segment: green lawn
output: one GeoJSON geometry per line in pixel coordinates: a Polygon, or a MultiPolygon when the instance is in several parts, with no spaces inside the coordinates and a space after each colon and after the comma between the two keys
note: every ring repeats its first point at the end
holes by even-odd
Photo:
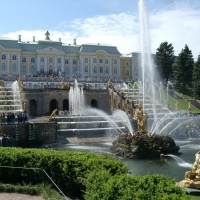
{"type": "MultiPolygon", "coordinates": [[[[178,101],[178,110],[188,111],[188,102],[185,100],[190,100],[193,98],[190,96],[182,94],[182,97],[183,95],[184,99],[175,99],[169,95],[168,96],[167,98],[167,93],[163,91],[162,91],[160,97],[160,92],[158,93],[157,91],[157,97],[158,99],[162,99],[162,101],[168,103],[169,106],[172,110],[176,110],[176,104],[178,101]],[[168,102],[167,101],[168,98],[168,102]]],[[[192,104],[191,107],[191,112],[194,113],[200,113],[200,110],[195,107],[192,104]]]]}

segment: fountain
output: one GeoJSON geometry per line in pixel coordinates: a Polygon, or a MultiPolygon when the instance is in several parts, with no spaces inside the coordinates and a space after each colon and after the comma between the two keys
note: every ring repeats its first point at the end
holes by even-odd
{"type": "Polygon", "coordinates": [[[107,139],[113,136],[116,136],[118,132],[122,132],[126,130],[132,131],[132,127],[129,121],[127,124],[128,118],[124,112],[120,110],[120,115],[127,120],[122,120],[119,118],[119,114],[114,114],[111,116],[104,112],[100,110],[93,108],[85,106],[83,88],[79,86],[77,80],[75,79],[74,85],[70,87],[69,96],[69,111],[59,111],[59,115],[55,116],[54,114],[57,110],[51,114],[50,119],[52,121],[56,121],[57,125],[58,141],[64,143],[69,142],[67,141],[72,141],[72,138],[92,138],[96,137],[103,138],[107,137],[107,139]]]}
{"type": "Polygon", "coordinates": [[[3,113],[11,112],[9,113],[15,113],[15,114],[23,110],[22,109],[21,97],[18,83],[16,80],[14,83],[13,81],[12,87],[8,88],[10,87],[4,88],[6,87],[0,87],[0,111],[1,115],[3,113]]]}

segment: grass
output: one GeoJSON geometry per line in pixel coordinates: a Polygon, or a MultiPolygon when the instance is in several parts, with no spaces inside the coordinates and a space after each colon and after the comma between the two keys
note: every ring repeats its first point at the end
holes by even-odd
{"type": "MultiPolygon", "coordinates": [[[[187,100],[191,100],[192,98],[191,96],[184,94],[181,95],[185,98],[183,99],[176,99],[172,97],[169,94],[167,98],[167,93],[163,91],[161,91],[161,97],[160,96],[160,92],[157,92],[157,98],[160,99],[160,97],[166,104],[167,102],[169,106],[172,111],[175,111],[176,109],[176,104],[178,101],[178,107],[177,105],[178,110],[187,111],[188,111],[188,104],[187,100]],[[167,100],[168,98],[168,102],[167,100]]],[[[199,109],[192,105],[191,106],[191,112],[194,113],[200,113],[200,110],[199,109]]],[[[179,94],[181,93],[176,92],[179,94]]]]}
{"type": "Polygon", "coordinates": [[[16,185],[10,184],[6,184],[0,183],[0,192],[9,193],[16,193],[32,195],[37,196],[41,196],[46,200],[50,200],[48,199],[55,200],[62,200],[65,198],[62,196],[49,185],[43,186],[42,184],[38,185],[26,185],[28,184],[20,185],[21,184],[16,185]]]}

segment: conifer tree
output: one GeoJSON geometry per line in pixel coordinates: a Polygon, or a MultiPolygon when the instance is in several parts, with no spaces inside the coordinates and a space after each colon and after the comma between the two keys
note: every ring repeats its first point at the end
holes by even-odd
{"type": "Polygon", "coordinates": [[[193,71],[193,88],[192,90],[194,99],[195,98],[200,98],[200,56],[199,54],[197,62],[195,64],[193,71]]]}
{"type": "Polygon", "coordinates": [[[160,71],[161,78],[165,80],[166,82],[166,84],[171,77],[172,75],[172,66],[174,62],[175,58],[174,53],[174,49],[172,44],[170,42],[170,45],[167,41],[162,43],[161,43],[157,50],[155,57],[155,62],[157,66],[159,71],[160,71]]]}
{"type": "Polygon", "coordinates": [[[191,51],[186,44],[185,47],[181,52],[176,59],[174,64],[173,67],[173,78],[175,81],[175,87],[181,91],[182,92],[184,92],[186,88],[186,84],[187,85],[191,86],[192,82],[192,74],[194,66],[194,61],[193,56],[191,51]]]}

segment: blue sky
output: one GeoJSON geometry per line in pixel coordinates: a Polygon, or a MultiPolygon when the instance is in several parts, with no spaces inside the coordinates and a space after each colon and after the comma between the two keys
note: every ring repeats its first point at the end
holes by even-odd
{"type": "MultiPolygon", "coordinates": [[[[44,35],[47,29],[49,31],[51,40],[58,40],[60,37],[64,43],[72,43],[74,38],[77,38],[77,44],[90,43],[98,43],[109,44],[117,47],[121,53],[128,53],[140,50],[139,34],[140,34],[138,19],[138,4],[139,0],[47,0],[22,0],[18,1],[14,0],[0,0],[0,18],[1,22],[0,31],[0,37],[8,37],[13,39],[17,39],[19,34],[22,35],[22,41],[30,41],[34,35],[38,41],[45,39],[44,35]]],[[[173,45],[177,56],[186,43],[192,51],[195,59],[200,52],[200,39],[199,35],[200,31],[200,0],[146,0],[147,8],[149,12],[149,26],[152,52],[155,52],[161,42],[167,41],[173,45]]]]}

